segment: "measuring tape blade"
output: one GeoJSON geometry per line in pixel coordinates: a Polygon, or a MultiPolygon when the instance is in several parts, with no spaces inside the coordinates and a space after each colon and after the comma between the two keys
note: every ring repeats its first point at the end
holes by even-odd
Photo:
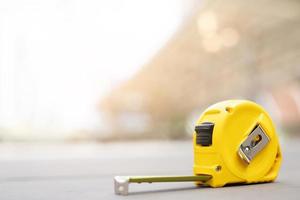
{"type": "Polygon", "coordinates": [[[163,182],[205,182],[211,179],[212,177],[211,175],[201,174],[202,175],[192,176],[136,176],[132,177],[128,176],[117,176],[114,178],[115,190],[115,194],[123,195],[127,195],[128,193],[129,187],[129,183],[144,183],[163,182]]]}

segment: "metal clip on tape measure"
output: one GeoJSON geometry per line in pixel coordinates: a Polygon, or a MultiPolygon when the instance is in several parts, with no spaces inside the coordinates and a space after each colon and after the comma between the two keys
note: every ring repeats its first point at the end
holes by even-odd
{"type": "Polygon", "coordinates": [[[206,109],[200,117],[196,124],[195,131],[193,135],[194,155],[194,176],[173,176],[169,177],[165,176],[141,177],[124,177],[118,176],[114,178],[115,188],[115,193],[121,195],[127,195],[129,183],[156,182],[182,182],[191,181],[200,186],[202,185],[214,187],[221,187],[225,185],[234,183],[245,184],[263,182],[270,182],[275,180],[278,174],[282,158],[280,147],[273,123],[270,117],[262,107],[252,102],[244,100],[228,100],[213,105],[206,109]]]}

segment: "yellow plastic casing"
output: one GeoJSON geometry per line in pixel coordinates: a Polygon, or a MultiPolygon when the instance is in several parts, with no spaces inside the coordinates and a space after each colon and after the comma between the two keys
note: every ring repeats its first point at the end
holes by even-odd
{"type": "MultiPolygon", "coordinates": [[[[234,184],[238,183],[245,184],[263,182],[269,182],[275,180],[278,174],[282,158],[280,147],[273,123],[267,112],[260,106],[253,102],[244,100],[228,100],[213,105],[205,110],[198,120],[196,125],[199,125],[204,122],[209,122],[214,123],[214,126],[212,136],[212,144],[209,146],[202,146],[196,143],[196,131],[193,135],[194,155],[194,164],[193,169],[195,175],[206,174],[212,175],[212,179],[203,184],[213,187],[221,187],[227,184],[234,184]],[[253,159],[249,164],[242,160],[238,154],[238,150],[241,144],[247,137],[256,125],[260,125],[269,138],[269,142],[253,159]]],[[[199,185],[204,183],[195,183],[199,185]]]]}

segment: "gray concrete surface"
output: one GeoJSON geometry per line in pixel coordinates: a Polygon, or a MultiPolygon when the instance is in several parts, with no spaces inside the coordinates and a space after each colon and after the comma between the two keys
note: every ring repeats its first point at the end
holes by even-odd
{"type": "Polygon", "coordinates": [[[281,171],[277,181],[273,183],[225,187],[216,189],[210,188],[197,188],[191,183],[174,183],[130,184],[130,196],[116,196],[113,191],[113,175],[182,175],[191,174],[192,161],[192,147],[190,141],[178,142],[144,142],[97,144],[79,144],[67,145],[59,144],[55,145],[35,144],[0,144],[0,200],[65,200],[69,199],[78,200],[142,199],[248,199],[300,199],[300,157],[300,140],[283,141],[284,160],[281,171]]]}

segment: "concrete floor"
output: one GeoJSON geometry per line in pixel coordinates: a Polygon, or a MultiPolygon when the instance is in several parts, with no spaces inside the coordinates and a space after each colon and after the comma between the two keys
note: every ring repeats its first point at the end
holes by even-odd
{"type": "Polygon", "coordinates": [[[15,200],[19,199],[26,200],[64,200],[68,199],[77,200],[144,199],[221,199],[300,199],[300,161],[300,140],[283,141],[283,149],[284,159],[279,177],[274,183],[225,187],[216,189],[210,188],[197,188],[191,183],[164,183],[142,184],[130,184],[130,196],[115,196],[113,189],[113,176],[118,175],[182,175],[192,174],[192,147],[190,141],[178,142],[143,142],[100,144],[75,144],[71,145],[55,144],[0,144],[0,200],[15,200]]]}

